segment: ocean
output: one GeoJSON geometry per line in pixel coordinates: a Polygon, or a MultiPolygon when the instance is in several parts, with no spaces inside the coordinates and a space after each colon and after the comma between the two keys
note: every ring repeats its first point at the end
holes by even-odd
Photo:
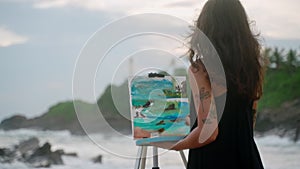
{"type": "MultiPolygon", "coordinates": [[[[100,134],[96,134],[89,137],[85,136],[76,136],[72,135],[67,131],[39,131],[23,129],[10,131],[4,131],[0,130],[0,147],[11,147],[16,144],[31,137],[36,137],[40,139],[40,145],[48,141],[52,146],[52,150],[63,149],[67,152],[76,152],[79,157],[71,157],[63,156],[64,165],[52,165],[50,169],[119,169],[134,168],[135,158],[137,152],[137,148],[134,141],[132,140],[131,136],[121,136],[119,137],[100,134]],[[94,163],[90,160],[94,157],[101,154],[103,156],[102,160],[102,164],[94,163]]],[[[266,169],[300,169],[300,142],[295,143],[286,138],[281,138],[277,136],[265,136],[263,137],[255,138],[258,147],[266,169]]],[[[159,166],[163,169],[183,169],[184,167],[178,152],[172,151],[164,151],[160,149],[159,162],[159,166]]],[[[25,164],[17,161],[10,164],[0,164],[0,169],[34,169],[25,164]]],[[[147,168],[152,168],[152,161],[150,157],[147,161],[147,168]]],[[[148,148],[148,155],[151,156],[152,152],[151,148],[148,148]]],[[[187,156],[187,151],[184,152],[187,156]]]]}

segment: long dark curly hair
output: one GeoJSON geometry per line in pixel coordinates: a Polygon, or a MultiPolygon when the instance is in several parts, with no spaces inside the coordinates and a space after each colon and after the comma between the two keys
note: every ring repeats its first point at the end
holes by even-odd
{"type": "MultiPolygon", "coordinates": [[[[209,0],[204,6],[201,13],[195,23],[195,26],[205,34],[214,46],[219,55],[225,71],[227,82],[229,84],[233,84],[240,94],[250,99],[259,99],[262,95],[262,87],[264,75],[264,67],[261,61],[263,61],[260,51],[261,47],[258,40],[259,36],[253,33],[250,28],[250,23],[243,7],[239,0],[209,0]]],[[[196,62],[201,62],[199,56],[196,55],[196,51],[190,48],[189,53],[189,58],[193,67],[197,68],[199,64],[196,62]]],[[[191,36],[191,43],[195,40],[192,33],[191,36]]]]}

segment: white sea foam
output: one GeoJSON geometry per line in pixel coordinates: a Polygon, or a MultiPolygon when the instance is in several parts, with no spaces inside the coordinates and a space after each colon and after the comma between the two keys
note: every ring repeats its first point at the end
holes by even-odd
{"type": "Polygon", "coordinates": [[[300,142],[296,142],[296,143],[292,141],[288,138],[282,138],[278,136],[272,135],[270,136],[266,136],[258,138],[256,138],[256,141],[262,157],[266,169],[299,169],[300,165],[300,142]]]}
{"type": "MultiPolygon", "coordinates": [[[[120,137],[97,134],[91,136],[94,140],[94,142],[88,137],[84,136],[76,136],[72,135],[67,131],[40,131],[21,129],[22,130],[6,131],[0,131],[0,147],[5,147],[12,146],[18,143],[22,140],[24,140],[34,136],[39,138],[42,145],[47,141],[53,145],[52,150],[63,149],[67,152],[74,152],[78,153],[79,157],[63,157],[65,165],[60,166],[58,165],[53,165],[52,169],[94,169],[98,168],[107,169],[115,168],[116,169],[133,168],[135,160],[134,158],[125,158],[120,156],[125,155],[134,157],[137,151],[133,141],[129,135],[128,137],[120,136],[120,137]],[[90,159],[100,154],[103,155],[103,164],[94,164],[90,159]],[[104,150],[103,147],[107,149],[112,149],[111,152],[104,150]],[[116,156],[120,151],[123,155],[116,156]],[[95,143],[100,144],[99,148],[95,143]]],[[[266,169],[299,169],[300,163],[300,142],[295,143],[286,138],[281,138],[277,136],[267,136],[263,137],[255,138],[259,149],[266,169]]],[[[184,168],[178,152],[170,151],[160,155],[159,157],[160,167],[166,169],[180,169],[184,168]]],[[[28,166],[19,162],[15,162],[11,164],[0,164],[0,169],[33,169],[28,166]]],[[[152,168],[152,161],[150,158],[147,162],[147,168],[152,168]]],[[[152,148],[148,148],[148,155],[151,156],[152,152],[152,148]]]]}

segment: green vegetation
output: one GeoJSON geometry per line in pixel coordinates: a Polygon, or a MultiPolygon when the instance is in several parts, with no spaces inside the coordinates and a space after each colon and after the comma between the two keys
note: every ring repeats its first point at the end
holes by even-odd
{"type": "Polygon", "coordinates": [[[48,112],[46,113],[44,117],[51,118],[66,119],[64,120],[70,121],[74,120],[76,116],[75,109],[74,111],[74,106],[72,101],[69,101],[65,102],[59,103],[49,108],[48,112]]]}
{"type": "Polygon", "coordinates": [[[118,86],[113,85],[109,85],[104,92],[99,98],[97,102],[98,105],[101,112],[105,117],[110,118],[114,118],[120,116],[120,112],[123,115],[127,114],[130,118],[129,96],[128,85],[128,81],[125,81],[122,85],[118,86]]]}
{"type": "Polygon", "coordinates": [[[264,84],[264,92],[262,97],[259,103],[259,110],[267,108],[277,108],[283,103],[287,101],[291,101],[300,97],[300,86],[299,88],[300,80],[300,57],[296,50],[289,49],[286,53],[283,49],[279,50],[278,48],[270,49],[272,48],[268,48],[264,50],[264,56],[269,59],[269,66],[266,73],[264,84]]]}
{"type": "Polygon", "coordinates": [[[73,101],[65,101],[67,102],[62,102],[55,105],[49,108],[48,112],[45,114],[43,118],[48,118],[52,119],[63,120],[66,122],[71,122],[77,119],[76,114],[74,106],[74,105],[75,102],[76,106],[76,107],[80,108],[80,111],[83,112],[92,113],[90,112],[95,112],[94,108],[91,104],[80,101],[76,101],[74,102],[73,104],[73,101]]]}
{"type": "Polygon", "coordinates": [[[264,89],[263,97],[261,99],[259,103],[259,108],[260,110],[266,108],[276,108],[280,106],[283,102],[292,100],[300,97],[300,86],[299,88],[300,80],[300,70],[298,67],[296,71],[292,73],[288,72],[290,71],[282,70],[270,69],[268,70],[265,78],[264,89]]]}

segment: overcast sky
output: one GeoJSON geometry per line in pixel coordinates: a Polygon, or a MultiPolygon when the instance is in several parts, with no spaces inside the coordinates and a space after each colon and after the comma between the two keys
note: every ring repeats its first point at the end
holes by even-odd
{"type": "MultiPolygon", "coordinates": [[[[128,1],[112,0],[0,0],[0,75],[1,79],[0,88],[0,119],[18,113],[31,117],[46,112],[48,108],[58,102],[72,99],[72,77],[75,63],[81,49],[92,34],[105,25],[117,19],[130,15],[144,13],[160,13],[167,14],[178,17],[190,23],[195,20],[205,2],[200,0],[151,0],[132,0],[128,1]]],[[[300,14],[299,12],[300,0],[241,0],[251,20],[255,21],[256,32],[260,32],[263,38],[262,42],[264,46],[275,46],[299,49],[300,43],[300,14]]],[[[96,96],[100,94],[106,84],[104,81],[96,91],[96,96]]]]}

